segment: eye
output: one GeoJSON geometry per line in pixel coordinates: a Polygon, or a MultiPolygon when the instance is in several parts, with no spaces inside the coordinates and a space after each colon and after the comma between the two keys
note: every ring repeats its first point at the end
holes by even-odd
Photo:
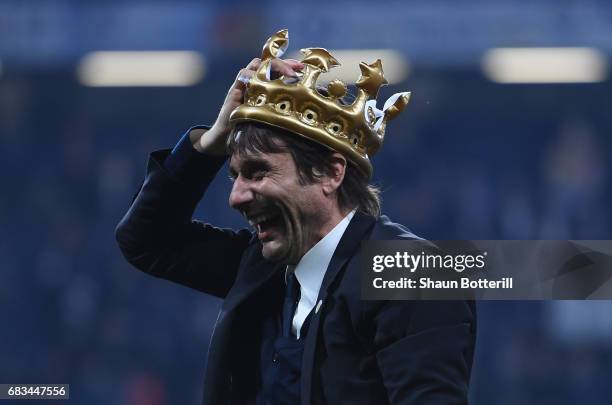
{"type": "Polygon", "coordinates": [[[258,170],[254,172],[249,176],[252,180],[258,181],[261,180],[266,176],[267,172],[266,170],[258,170]]]}
{"type": "Polygon", "coordinates": [[[255,103],[256,106],[260,106],[264,104],[266,101],[266,96],[263,94],[261,94],[256,98],[255,103]]]}
{"type": "Polygon", "coordinates": [[[359,139],[357,135],[353,135],[350,139],[350,141],[353,146],[357,146],[359,142],[359,139]]]}

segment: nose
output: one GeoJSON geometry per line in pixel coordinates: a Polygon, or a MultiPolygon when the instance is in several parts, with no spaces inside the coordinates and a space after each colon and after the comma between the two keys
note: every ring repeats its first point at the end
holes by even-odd
{"type": "Polygon", "coordinates": [[[239,175],[235,180],[229,197],[229,205],[235,209],[239,209],[246,204],[254,200],[254,193],[247,181],[244,180],[242,176],[239,175]]]}

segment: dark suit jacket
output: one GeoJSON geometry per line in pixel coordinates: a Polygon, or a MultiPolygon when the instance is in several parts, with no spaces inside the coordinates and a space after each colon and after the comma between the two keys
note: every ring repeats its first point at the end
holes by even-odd
{"type": "MultiPolygon", "coordinates": [[[[462,301],[361,301],[360,296],[360,270],[359,261],[360,241],[367,239],[415,239],[414,235],[402,226],[391,222],[386,216],[375,218],[357,213],[352,219],[335,252],[326,273],[319,295],[322,304],[313,316],[306,339],[302,370],[301,404],[466,404],[475,340],[475,313],[473,303],[462,301]]],[[[261,244],[251,232],[221,229],[192,220],[193,211],[220,166],[221,161],[200,166],[201,181],[198,185],[188,184],[171,175],[163,166],[167,151],[152,153],[144,183],[127,214],[118,226],[116,235],[121,249],[128,261],[141,270],[224,299],[211,340],[204,383],[204,405],[251,403],[258,385],[259,335],[261,315],[274,308],[276,283],[285,266],[266,261],[261,254],[261,244]]]]}

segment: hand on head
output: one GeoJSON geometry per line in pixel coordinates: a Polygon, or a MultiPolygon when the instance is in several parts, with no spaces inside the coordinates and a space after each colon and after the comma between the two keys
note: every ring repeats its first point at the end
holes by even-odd
{"type": "MultiPolygon", "coordinates": [[[[198,139],[192,139],[195,148],[200,152],[218,156],[225,155],[225,143],[231,129],[229,122],[230,113],[243,102],[246,88],[248,82],[255,73],[261,64],[261,59],[255,57],[247,66],[239,71],[229,90],[215,122],[210,130],[201,134],[198,139]]],[[[303,69],[304,65],[299,61],[292,59],[277,59],[272,59],[271,66],[272,75],[278,77],[282,76],[289,77],[297,77],[297,73],[303,69]]]]}

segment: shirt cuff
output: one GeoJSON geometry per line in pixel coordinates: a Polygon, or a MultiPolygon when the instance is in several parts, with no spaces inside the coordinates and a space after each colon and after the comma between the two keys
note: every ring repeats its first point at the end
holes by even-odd
{"type": "Polygon", "coordinates": [[[224,156],[213,156],[198,152],[192,145],[189,135],[192,130],[197,129],[208,129],[211,127],[205,126],[194,126],[184,134],[163,163],[167,171],[174,177],[183,182],[193,184],[198,184],[210,182],[214,176],[223,165],[228,158],[224,156]]]}

